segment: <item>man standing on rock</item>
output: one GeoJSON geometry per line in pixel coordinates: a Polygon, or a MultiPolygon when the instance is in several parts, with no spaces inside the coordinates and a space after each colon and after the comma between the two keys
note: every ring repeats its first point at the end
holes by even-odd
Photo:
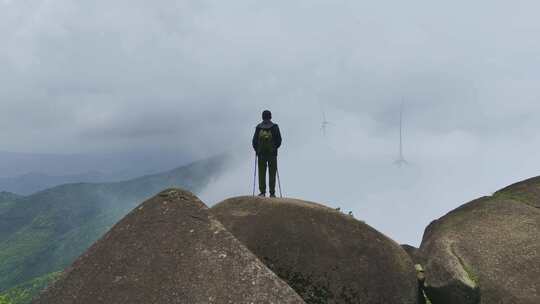
{"type": "Polygon", "coordinates": [[[260,192],[259,196],[266,197],[266,171],[268,166],[269,176],[269,183],[270,197],[275,197],[276,176],[277,170],[277,158],[278,150],[282,143],[282,139],[278,125],[271,122],[272,116],[270,110],[265,110],[262,114],[263,121],[257,125],[252,141],[252,145],[258,157],[259,177],[259,188],[260,192]]]}

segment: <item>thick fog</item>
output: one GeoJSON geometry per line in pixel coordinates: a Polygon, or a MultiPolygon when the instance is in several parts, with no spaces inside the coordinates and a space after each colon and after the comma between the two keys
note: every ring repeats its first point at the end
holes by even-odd
{"type": "Polygon", "coordinates": [[[279,165],[284,195],[318,201],[349,212],[400,242],[418,244],[424,227],[435,218],[476,197],[489,194],[510,183],[539,174],[539,118],[540,22],[536,15],[540,8],[538,1],[361,1],[312,0],[298,1],[145,1],[131,0],[78,2],[63,0],[50,1],[4,0],[0,2],[0,150],[39,153],[117,153],[121,151],[179,151],[195,160],[229,150],[238,157],[235,168],[211,184],[201,196],[209,205],[231,195],[252,194],[253,162],[251,135],[263,109],[270,109],[284,136],[279,165]],[[399,157],[399,107],[404,102],[404,156],[410,164],[400,168],[392,163],[399,157]],[[322,133],[323,111],[331,124],[322,133]]]}

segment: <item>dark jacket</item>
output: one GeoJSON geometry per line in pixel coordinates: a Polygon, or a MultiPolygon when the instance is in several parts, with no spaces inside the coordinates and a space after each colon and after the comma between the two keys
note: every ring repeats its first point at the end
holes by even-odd
{"type": "Polygon", "coordinates": [[[252,141],[252,145],[256,153],[258,153],[258,139],[260,130],[265,129],[270,129],[271,133],[272,133],[272,137],[274,144],[275,150],[274,155],[277,156],[278,150],[281,145],[282,141],[282,138],[280,133],[279,126],[268,120],[269,121],[264,121],[258,125],[257,125],[252,141]]]}

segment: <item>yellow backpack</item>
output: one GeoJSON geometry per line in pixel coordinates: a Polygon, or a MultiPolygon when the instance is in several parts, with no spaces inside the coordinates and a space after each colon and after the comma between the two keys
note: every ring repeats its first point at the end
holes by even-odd
{"type": "Polygon", "coordinates": [[[275,150],[272,133],[270,129],[262,129],[259,131],[258,142],[258,153],[264,155],[269,155],[274,154],[275,150]]]}

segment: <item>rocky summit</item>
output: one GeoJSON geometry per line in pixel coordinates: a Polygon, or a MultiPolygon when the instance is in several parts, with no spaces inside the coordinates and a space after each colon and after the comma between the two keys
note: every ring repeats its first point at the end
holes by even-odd
{"type": "Polygon", "coordinates": [[[138,206],[117,224],[84,254],[49,288],[35,300],[33,304],[117,304],[154,303],[165,304],[180,303],[185,304],[212,303],[224,304],[273,303],[283,303],[300,304],[305,303],[299,295],[265,266],[218,222],[210,214],[207,207],[191,193],[176,189],[169,189],[138,206]]]}
{"type": "Polygon", "coordinates": [[[228,199],[209,209],[193,194],[179,189],[165,190],[134,209],[88,250],[32,303],[37,304],[207,304],[303,304],[411,304],[420,303],[443,304],[540,304],[540,178],[534,178],[507,187],[490,196],[477,199],[450,212],[427,226],[420,247],[401,246],[363,222],[341,212],[317,203],[285,198],[239,197],[228,199]]]}
{"type": "Polygon", "coordinates": [[[323,303],[334,304],[357,303],[384,304],[416,304],[418,295],[415,267],[406,252],[396,243],[366,224],[340,212],[316,203],[292,199],[285,199],[250,197],[239,197],[226,200],[213,207],[211,211],[224,226],[253,252],[271,269],[283,279],[303,297],[306,303],[318,304],[323,303]]]}
{"type": "Polygon", "coordinates": [[[462,206],[430,224],[426,229],[419,253],[425,261],[425,290],[433,304],[492,304],[496,303],[511,304],[540,304],[540,178],[533,178],[508,187],[491,196],[478,199],[462,206]]]}

